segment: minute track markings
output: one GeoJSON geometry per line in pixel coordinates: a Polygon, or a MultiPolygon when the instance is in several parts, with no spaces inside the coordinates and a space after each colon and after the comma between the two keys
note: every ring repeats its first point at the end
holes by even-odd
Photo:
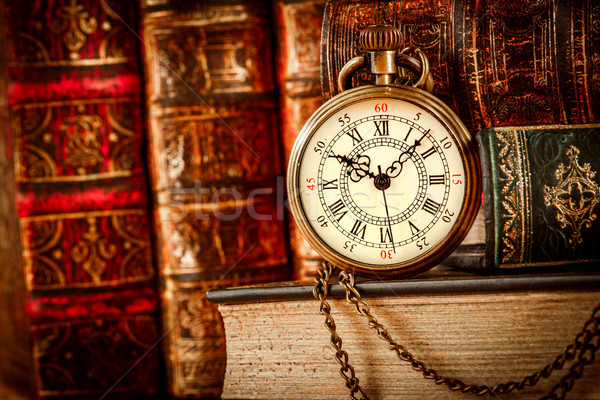
{"type": "Polygon", "coordinates": [[[300,199],[302,208],[293,207],[294,216],[301,221],[300,227],[311,244],[327,259],[353,271],[375,271],[421,265],[421,261],[427,261],[431,250],[440,251],[448,235],[456,238],[457,224],[467,220],[464,210],[468,201],[468,212],[472,213],[470,190],[464,182],[473,175],[469,149],[463,151],[464,141],[470,137],[462,130],[457,130],[453,120],[437,108],[437,102],[429,103],[429,97],[411,97],[412,91],[405,92],[388,87],[352,97],[353,93],[320,109],[304,127],[295,146],[288,169],[291,179],[287,187],[292,199],[300,199]],[[403,165],[399,176],[392,178],[386,169],[396,160],[403,165]],[[453,175],[466,177],[460,185],[452,182],[453,175]],[[315,190],[307,190],[305,182],[313,179],[315,190]],[[380,112],[382,103],[387,103],[386,112],[380,112]],[[338,120],[340,115],[348,115],[347,119],[338,120]],[[450,222],[449,214],[458,216],[450,222]],[[392,249],[392,241],[396,248],[396,255],[392,249]],[[440,205],[437,209],[432,201],[440,205]]]}
{"type": "MultiPolygon", "coordinates": [[[[368,173],[369,177],[363,177],[370,183],[375,173],[375,162],[382,162],[367,149],[381,146],[394,147],[404,151],[416,142],[419,146],[429,142],[441,159],[444,170],[445,183],[449,182],[448,168],[441,145],[433,138],[433,131],[405,118],[392,115],[377,115],[362,118],[351,122],[332,137],[319,138],[327,144],[319,158],[318,177],[322,183],[318,195],[325,211],[336,230],[357,243],[372,248],[391,249],[390,243],[380,243],[376,230],[369,230],[368,225],[382,226],[386,227],[385,235],[389,229],[387,216],[372,215],[367,213],[352,200],[353,194],[344,189],[344,185],[354,185],[343,171],[348,170],[348,162],[342,160],[341,157],[349,160],[366,153],[371,157],[371,169],[368,173]],[[340,172],[337,190],[323,190],[327,187],[333,189],[334,176],[322,179],[323,171],[332,169],[340,172]],[[376,121],[387,121],[389,135],[380,135],[375,125],[376,121]],[[338,141],[343,135],[348,137],[345,142],[338,141]],[[332,197],[338,189],[341,198],[332,197]],[[355,223],[358,219],[365,223],[355,223]],[[401,141],[407,137],[407,142],[401,141]],[[361,137],[356,136],[357,131],[361,137]],[[340,207],[341,203],[346,207],[340,207]]],[[[429,186],[429,175],[432,175],[432,184],[436,185],[438,172],[427,173],[427,168],[423,163],[423,158],[416,147],[412,153],[411,170],[417,169],[415,173],[421,185],[429,186]]],[[[426,199],[426,189],[418,189],[418,200],[405,209],[404,205],[400,214],[390,215],[393,229],[397,229],[398,223],[406,219],[421,209],[426,199]]],[[[421,227],[418,235],[408,237],[409,232],[398,238],[394,244],[395,248],[413,243],[429,231],[442,216],[438,213],[428,223],[421,227]]],[[[447,189],[441,204],[445,204],[448,193],[447,189]]],[[[380,129],[385,129],[382,124],[380,129]]]]}

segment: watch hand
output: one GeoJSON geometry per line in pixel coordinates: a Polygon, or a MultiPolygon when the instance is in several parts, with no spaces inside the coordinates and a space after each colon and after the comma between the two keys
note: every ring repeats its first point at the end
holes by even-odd
{"type": "Polygon", "coordinates": [[[351,159],[344,155],[337,155],[333,153],[329,156],[335,158],[341,163],[346,163],[351,169],[348,174],[353,182],[359,182],[363,177],[367,176],[374,179],[375,175],[370,171],[370,158],[365,155],[357,155],[352,159],[351,159]]]}
{"type": "MultiPolygon", "coordinates": [[[[381,189],[383,196],[386,213],[390,235],[390,239],[392,242],[393,252],[396,253],[395,247],[395,243],[393,237],[393,235],[389,213],[385,191],[385,188],[381,188],[381,189]]],[[[379,175],[377,175],[381,177],[383,176],[381,166],[378,166],[379,175]]]]}
{"type": "Polygon", "coordinates": [[[415,151],[416,147],[420,145],[423,139],[431,130],[427,130],[419,139],[414,141],[414,144],[400,154],[397,161],[394,161],[391,166],[386,169],[386,174],[391,178],[395,178],[402,172],[403,164],[409,159],[411,154],[415,151]]]}

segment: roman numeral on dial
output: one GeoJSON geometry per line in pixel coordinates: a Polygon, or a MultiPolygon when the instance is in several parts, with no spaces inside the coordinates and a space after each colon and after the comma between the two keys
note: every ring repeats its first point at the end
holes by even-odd
{"type": "Polygon", "coordinates": [[[410,221],[408,221],[409,226],[411,231],[411,235],[413,235],[413,236],[419,233],[421,231],[410,221]]]}
{"type": "Polygon", "coordinates": [[[350,232],[351,233],[356,236],[362,238],[360,239],[364,239],[365,234],[367,225],[363,222],[360,220],[356,220],[350,232]]]}
{"type": "Polygon", "coordinates": [[[439,209],[441,204],[434,201],[429,198],[427,198],[422,208],[425,211],[433,215],[435,215],[439,209]]]}
{"type": "Polygon", "coordinates": [[[444,184],[445,181],[444,176],[445,175],[429,175],[429,185],[444,184]]]}
{"type": "Polygon", "coordinates": [[[357,128],[354,128],[350,131],[345,133],[348,135],[352,138],[353,142],[353,146],[362,141],[363,139],[359,132],[358,132],[357,128]]]}
{"type": "Polygon", "coordinates": [[[381,243],[392,243],[392,235],[389,227],[383,228],[385,227],[380,227],[380,235],[381,243]]]}
{"type": "Polygon", "coordinates": [[[373,121],[375,125],[376,131],[374,135],[375,136],[389,136],[389,121],[387,120],[381,120],[379,121],[373,121]]]}
{"type": "Polygon", "coordinates": [[[436,151],[434,147],[431,147],[426,151],[422,153],[421,154],[422,158],[425,159],[435,153],[436,151]]]}
{"type": "Polygon", "coordinates": [[[338,179],[335,179],[331,181],[328,181],[324,179],[323,182],[323,190],[330,189],[338,189],[338,179]]]}
{"type": "Polygon", "coordinates": [[[404,139],[405,142],[409,141],[408,140],[408,138],[413,128],[414,127],[410,127],[404,139]]]}
{"type": "Polygon", "coordinates": [[[335,219],[336,219],[338,223],[347,213],[346,207],[344,203],[343,203],[341,199],[338,199],[337,201],[330,205],[329,204],[329,208],[335,219]]]}

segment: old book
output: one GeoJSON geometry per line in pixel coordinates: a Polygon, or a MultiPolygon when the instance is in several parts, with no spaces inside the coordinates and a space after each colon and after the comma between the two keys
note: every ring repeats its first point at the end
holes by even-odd
{"type": "Polygon", "coordinates": [[[289,279],[283,209],[277,207],[282,194],[278,193],[277,178],[281,173],[277,102],[272,51],[272,4],[249,0],[240,0],[215,3],[193,1],[143,0],[142,25],[148,118],[152,192],[155,202],[156,251],[160,286],[162,322],[166,333],[163,343],[169,392],[177,397],[194,398],[220,398],[226,361],[225,342],[221,319],[215,307],[206,301],[205,293],[210,288],[289,279]]]}
{"type": "Polygon", "coordinates": [[[568,263],[597,263],[600,259],[600,223],[597,218],[600,211],[600,187],[597,174],[600,169],[600,124],[577,125],[490,128],[478,132],[483,178],[485,221],[485,234],[480,243],[461,248],[444,263],[451,265],[460,265],[472,268],[548,267],[568,263]]]}
{"type": "MultiPolygon", "coordinates": [[[[321,30],[325,0],[275,0],[274,5],[274,14],[273,23],[276,41],[275,56],[277,79],[279,89],[281,117],[281,135],[284,154],[283,161],[286,166],[296,137],[309,117],[323,102],[320,83],[320,46],[321,30]]],[[[294,268],[295,279],[301,279],[315,275],[322,259],[304,239],[290,215],[289,232],[291,258],[294,268]]]]}
{"type": "Polygon", "coordinates": [[[151,397],[159,391],[159,352],[153,348],[158,338],[156,312],[155,274],[152,261],[143,142],[143,125],[140,81],[138,76],[137,39],[128,29],[135,26],[136,15],[132,2],[72,0],[52,2],[29,1],[0,3],[1,32],[1,68],[0,184],[4,191],[0,199],[0,367],[4,380],[34,398],[98,398],[105,395],[114,398],[151,397]]]}
{"type": "MultiPolygon", "coordinates": [[[[407,280],[356,283],[357,288],[370,305],[370,311],[413,356],[443,376],[459,378],[467,383],[492,386],[507,381],[517,381],[540,370],[565,351],[595,312],[590,333],[600,321],[600,276],[597,269],[551,275],[478,276],[439,268],[407,280]]],[[[286,286],[250,287],[209,292],[210,301],[217,302],[225,324],[228,360],[223,399],[295,399],[318,398],[347,398],[349,394],[329,343],[330,335],[319,312],[319,302],[312,297],[313,285],[297,283],[286,286]]],[[[438,385],[398,359],[388,346],[346,300],[341,286],[332,285],[330,292],[332,315],[351,365],[370,398],[385,399],[462,399],[469,395],[438,385]]],[[[583,374],[566,397],[581,400],[599,399],[600,362],[584,366],[583,374]]],[[[497,394],[503,399],[538,399],[549,392],[577,360],[571,360],[534,386],[508,394],[497,394]]]]}
{"type": "MultiPolygon", "coordinates": [[[[524,0],[498,2],[493,0],[423,0],[399,2],[361,0],[330,0],[326,6],[323,36],[322,61],[322,81],[324,97],[329,98],[339,92],[335,84],[339,71],[348,60],[358,54],[358,32],[371,24],[391,24],[401,29],[406,44],[419,47],[428,55],[435,83],[433,92],[455,110],[472,132],[485,127],[548,124],[578,124],[600,121],[600,88],[597,77],[600,72],[600,65],[595,61],[600,55],[600,17],[595,0],[529,2],[524,0]]],[[[365,75],[357,74],[357,82],[365,75]]]]}

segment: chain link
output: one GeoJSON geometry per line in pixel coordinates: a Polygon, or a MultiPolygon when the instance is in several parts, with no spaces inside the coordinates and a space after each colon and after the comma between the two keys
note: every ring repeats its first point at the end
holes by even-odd
{"type": "Polygon", "coordinates": [[[342,349],[342,340],[336,332],[336,325],[331,313],[331,308],[326,299],[328,295],[329,288],[328,284],[333,271],[333,267],[327,263],[323,263],[323,268],[318,271],[319,277],[315,279],[316,284],[313,290],[313,296],[320,301],[320,313],[325,316],[325,326],[331,334],[330,343],[335,351],[335,358],[341,367],[340,373],[346,382],[346,386],[350,391],[350,399],[355,400],[369,400],[368,396],[359,383],[359,379],[356,377],[354,368],[349,363],[349,357],[347,352],[342,349]],[[358,395],[361,397],[356,397],[358,395]]]}
{"type": "MultiPolygon", "coordinates": [[[[389,333],[386,327],[382,324],[371,314],[369,305],[362,297],[354,285],[354,275],[342,271],[339,276],[339,283],[344,289],[346,293],[346,300],[355,306],[357,313],[368,319],[368,326],[376,331],[378,337],[388,343],[389,347],[397,356],[401,360],[410,364],[413,369],[422,373],[425,379],[430,379],[439,385],[446,385],[450,390],[476,394],[477,396],[504,394],[536,385],[541,378],[547,378],[556,370],[562,369],[567,362],[577,359],[557,384],[552,387],[551,392],[539,400],[563,400],[568,392],[573,388],[575,380],[582,378],[584,367],[594,362],[596,352],[600,346],[600,304],[594,309],[590,318],[584,325],[582,331],[577,334],[573,343],[568,345],[563,353],[557,356],[554,360],[539,371],[525,377],[517,382],[511,381],[490,387],[485,385],[467,384],[459,379],[440,375],[435,369],[427,367],[423,362],[417,359],[402,345],[396,342],[389,333]]],[[[341,367],[340,372],[350,390],[350,398],[368,400],[365,390],[360,386],[353,367],[349,364],[348,353],[342,350],[342,341],[336,331],[335,323],[331,314],[331,308],[326,300],[328,293],[328,284],[333,271],[334,267],[324,262],[312,294],[321,302],[320,313],[326,317],[325,325],[331,334],[331,344],[336,352],[335,357],[341,367]],[[357,392],[363,397],[357,398],[357,392]]]]}

